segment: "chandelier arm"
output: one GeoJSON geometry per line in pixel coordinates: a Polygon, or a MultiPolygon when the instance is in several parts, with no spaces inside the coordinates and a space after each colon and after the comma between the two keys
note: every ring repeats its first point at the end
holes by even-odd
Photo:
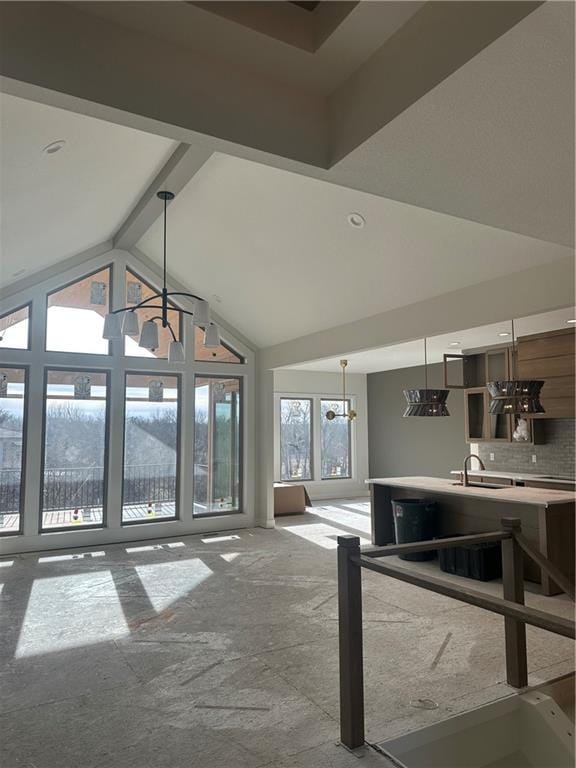
{"type": "MultiPolygon", "coordinates": [[[[136,308],[129,307],[121,308],[113,311],[109,314],[116,314],[124,312],[128,312],[133,311],[140,308],[145,309],[157,309],[162,310],[162,305],[149,305],[141,307],[134,307],[136,308]]],[[[185,314],[191,317],[195,317],[194,316],[193,312],[186,310],[178,308],[172,308],[168,311],[172,311],[180,313],[185,314]]],[[[162,316],[158,316],[150,319],[158,319],[162,320],[162,316]]]]}

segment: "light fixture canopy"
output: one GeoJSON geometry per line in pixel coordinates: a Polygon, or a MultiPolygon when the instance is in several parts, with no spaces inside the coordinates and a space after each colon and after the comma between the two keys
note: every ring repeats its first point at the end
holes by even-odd
{"type": "Polygon", "coordinates": [[[424,389],[408,389],[403,391],[407,402],[407,405],[402,416],[407,417],[417,416],[420,417],[442,417],[450,415],[446,403],[449,393],[449,389],[428,389],[428,380],[427,347],[427,339],[424,337],[424,357],[425,385],[424,389]]]}
{"type": "Polygon", "coordinates": [[[487,382],[487,387],[491,397],[489,411],[490,415],[519,414],[529,415],[545,413],[545,410],[540,401],[540,391],[545,382],[541,380],[523,380],[515,378],[515,365],[516,353],[514,321],[512,318],[511,325],[512,347],[512,379],[505,381],[493,381],[487,382]]]}
{"type": "Polygon", "coordinates": [[[342,370],[342,412],[340,413],[331,409],[326,412],[325,417],[328,421],[332,421],[339,417],[347,418],[352,422],[357,416],[357,412],[351,408],[347,411],[346,406],[346,386],[345,381],[346,369],[348,365],[348,360],[344,359],[340,360],[342,370]]]}
{"type": "Polygon", "coordinates": [[[169,313],[178,313],[180,317],[186,315],[192,318],[193,324],[205,328],[205,346],[213,348],[221,344],[218,326],[210,321],[210,307],[208,302],[202,298],[191,293],[179,291],[168,291],[166,283],[167,277],[167,204],[175,197],[174,193],[165,190],[157,192],[157,196],[163,203],[164,210],[163,221],[163,283],[161,291],[134,305],[115,310],[106,315],[104,320],[103,339],[118,339],[124,336],[139,336],[139,346],[151,350],[157,350],[160,345],[158,327],[167,328],[172,338],[168,351],[168,362],[184,362],[184,347],[176,335],[169,320],[169,313]],[[194,311],[185,310],[168,302],[171,296],[178,296],[193,302],[194,311]],[[140,329],[137,314],[139,310],[146,310],[147,318],[140,329]],[[149,318],[150,310],[159,310],[158,314],[149,318]]]}

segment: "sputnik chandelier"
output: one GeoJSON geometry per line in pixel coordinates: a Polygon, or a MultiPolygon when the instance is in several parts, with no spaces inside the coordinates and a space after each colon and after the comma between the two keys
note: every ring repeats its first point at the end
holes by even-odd
{"type": "Polygon", "coordinates": [[[174,192],[166,191],[158,191],[157,196],[164,204],[163,227],[163,283],[162,290],[133,306],[127,306],[113,311],[105,316],[103,335],[103,339],[120,339],[126,336],[139,336],[138,346],[153,351],[159,347],[159,326],[170,331],[172,339],[169,346],[168,355],[169,362],[184,362],[184,349],[169,321],[169,312],[177,312],[181,315],[191,316],[194,325],[204,329],[204,347],[209,348],[217,348],[221,343],[218,325],[210,321],[210,310],[208,302],[196,295],[186,292],[168,291],[166,284],[167,270],[167,203],[175,198],[174,192]],[[194,303],[194,311],[188,311],[169,303],[169,297],[184,297],[194,303]],[[148,311],[152,309],[160,311],[157,315],[145,321],[140,328],[137,312],[141,310],[148,311]]]}
{"type": "Polygon", "coordinates": [[[346,383],[345,379],[346,373],[346,368],[348,364],[347,360],[343,359],[339,361],[342,369],[342,412],[340,413],[333,410],[328,410],[325,415],[325,417],[329,422],[339,417],[347,418],[351,421],[355,419],[357,415],[356,411],[352,409],[348,410],[346,408],[346,383]]]}

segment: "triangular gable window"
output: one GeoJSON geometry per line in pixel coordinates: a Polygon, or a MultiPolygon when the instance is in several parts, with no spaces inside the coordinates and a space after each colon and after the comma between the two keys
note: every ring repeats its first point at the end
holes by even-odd
{"type": "Polygon", "coordinates": [[[202,328],[195,326],[195,360],[203,362],[215,362],[237,364],[242,364],[245,362],[244,358],[223,342],[216,348],[208,348],[204,346],[204,331],[202,328]]]}
{"type": "Polygon", "coordinates": [[[30,349],[30,305],[28,304],[1,316],[0,317],[0,348],[9,349],[30,349]]]}
{"type": "Polygon", "coordinates": [[[109,311],[111,276],[111,267],[107,267],[86,276],[50,293],[47,300],[46,351],[52,351],[91,354],[109,354],[108,341],[102,338],[105,316],[109,311]]]}

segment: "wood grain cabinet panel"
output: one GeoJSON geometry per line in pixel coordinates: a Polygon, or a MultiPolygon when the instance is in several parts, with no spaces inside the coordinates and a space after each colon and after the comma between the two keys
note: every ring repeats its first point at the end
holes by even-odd
{"type": "Polygon", "coordinates": [[[517,374],[519,378],[545,380],[541,395],[541,402],[546,412],[533,418],[573,418],[575,414],[575,366],[576,362],[575,351],[575,329],[568,328],[518,339],[517,374]]]}

